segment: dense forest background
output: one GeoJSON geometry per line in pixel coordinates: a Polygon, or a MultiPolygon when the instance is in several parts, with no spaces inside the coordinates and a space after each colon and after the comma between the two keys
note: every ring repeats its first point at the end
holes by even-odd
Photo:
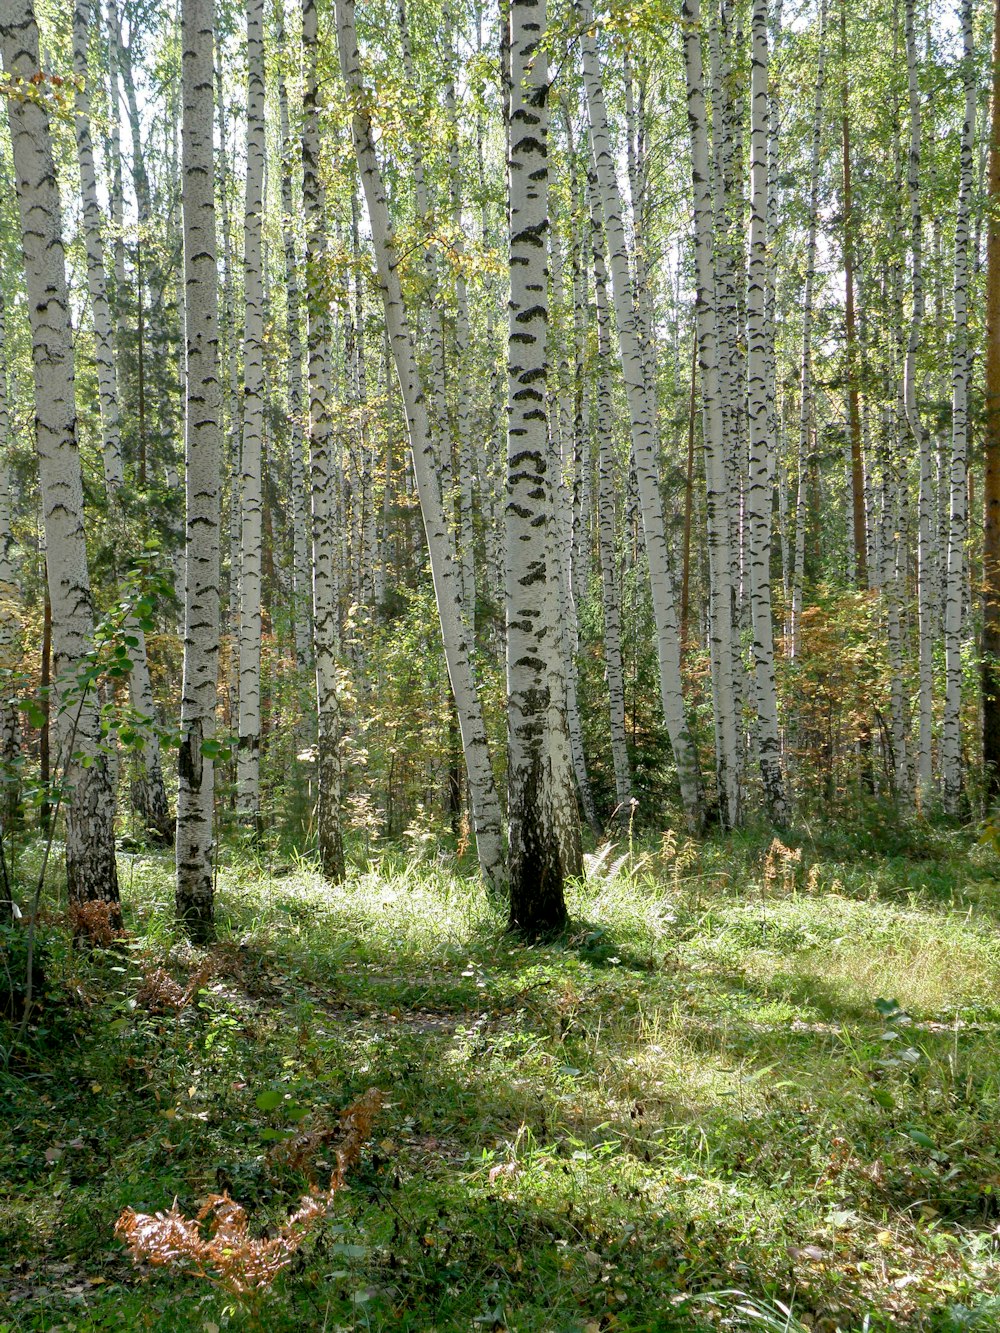
{"type": "MultiPolygon", "coordinates": [[[[188,1274],[149,1326],[188,1327],[199,1273],[229,1293],[206,1317],[261,1327],[360,1327],[516,1327],[617,1328],[987,1328],[996,1316],[996,922],[1000,717],[1000,13],[974,0],[717,0],[438,2],[139,0],[0,1],[0,1017],[13,1168],[0,1207],[15,1253],[88,1262],[116,1233],[138,1259],[188,1274]],[[677,1188],[685,1216],[664,1230],[664,1193],[677,1188]],[[253,1240],[244,1207],[268,1214],[269,1232],[253,1240]],[[336,1295],[317,1296],[330,1243],[336,1295]],[[93,1183],[120,1157],[120,1181],[93,1183]]],[[[137,1278],[109,1268],[125,1325],[99,1297],[78,1327],[139,1327],[137,1278]]],[[[71,1296],[17,1270],[0,1292],[36,1321],[71,1296]]]]}
{"type": "MultiPolygon", "coordinates": [[[[342,71],[330,14],[220,11],[191,19],[214,30],[214,62],[182,88],[182,14],[158,7],[93,8],[48,14],[21,51],[11,9],[6,51],[13,136],[3,149],[3,536],[6,810],[54,800],[51,681],[72,695],[97,622],[116,665],[97,664],[73,739],[132,801],[131,832],[170,834],[166,791],[197,727],[205,792],[180,791],[190,877],[211,841],[211,814],[188,817],[217,776],[214,818],[319,844],[328,874],[342,874],[343,838],[362,846],[449,823],[497,883],[507,717],[519,687],[503,666],[511,623],[516,471],[508,477],[508,412],[519,408],[508,323],[516,165],[509,33],[496,14],[457,7],[363,8],[359,46],[342,71]],[[41,289],[66,265],[60,317],[34,333],[20,242],[44,213],[41,289]],[[57,322],[72,345],[46,467],[44,375],[57,322]],[[57,488],[75,471],[71,520],[86,549],[52,523],[57,488]],[[17,162],[21,120],[41,163],[17,162]]],[[[846,3],[830,12],[726,5],[717,12],[552,10],[527,74],[544,79],[545,197],[530,201],[545,237],[543,331],[534,347],[542,429],[532,465],[544,490],[546,667],[556,757],[546,761],[594,830],[680,808],[689,826],[845,810],[873,796],[903,810],[981,815],[991,785],[991,684],[981,707],[980,662],[991,662],[991,474],[986,396],[991,15],[899,4],[853,14],[846,3]]]]}

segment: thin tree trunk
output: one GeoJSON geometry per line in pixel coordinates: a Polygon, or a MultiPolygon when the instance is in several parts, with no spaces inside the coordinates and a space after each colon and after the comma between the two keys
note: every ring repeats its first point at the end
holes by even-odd
{"type": "Polygon", "coordinates": [[[367,203],[382,295],[387,334],[390,341],[406,415],[414,471],[422,513],[447,666],[458,713],[469,786],[469,796],[481,871],[489,886],[498,888],[504,881],[500,806],[488,748],[488,743],[462,611],[461,584],[450,528],[446,521],[436,473],[438,459],[401,289],[395,243],[384,186],[375,152],[358,55],[353,0],[338,0],[336,11],[341,70],[353,104],[352,136],[367,203]]]}
{"type": "Polygon", "coordinates": [[[264,0],[247,0],[248,93],[247,98],[247,149],[244,248],[245,326],[244,359],[244,400],[240,487],[241,513],[241,558],[239,636],[238,808],[241,819],[258,834],[260,829],[261,652],[262,460],[264,392],[263,340],[264,314],[261,251],[265,145],[265,75],[263,30],[264,0]]]}
{"type": "Polygon", "coordinates": [[[629,272],[621,200],[612,153],[599,64],[594,39],[587,31],[594,24],[590,0],[580,0],[579,9],[583,29],[583,64],[594,159],[608,245],[612,290],[631,427],[632,453],[637,476],[655,622],[662,708],[676,763],[686,817],[692,829],[700,829],[703,819],[701,782],[696,751],[691,738],[681,686],[680,645],[673,579],[670,570],[656,455],[654,424],[650,417],[650,397],[636,324],[634,294],[629,272]]]}
{"type": "Polygon", "coordinates": [[[193,940],[201,942],[214,936],[213,833],[215,725],[219,645],[219,555],[221,454],[218,309],[213,144],[214,0],[182,0],[182,61],[183,107],[182,147],[185,296],[187,361],[185,381],[186,545],[184,659],[181,711],[176,851],[178,916],[193,940]]]}
{"type": "Polygon", "coordinates": [[[994,801],[1000,794],[1000,0],[994,6],[994,25],[988,178],[986,312],[984,435],[985,470],[983,486],[984,534],[982,561],[982,580],[984,593],[982,663],[983,755],[987,798],[994,801]]]}
{"type": "Polygon", "coordinates": [[[318,721],[318,762],[319,790],[317,819],[321,867],[327,880],[341,882],[345,875],[342,817],[343,718],[338,688],[339,612],[336,579],[336,485],[333,430],[330,415],[331,383],[331,349],[325,269],[326,197],[320,174],[320,146],[318,72],[318,18],[315,0],[303,0],[303,38],[306,74],[302,144],[304,214],[306,221],[306,304],[308,323],[309,438],[313,542],[313,613],[318,721]]]}
{"type": "Polygon", "coordinates": [[[604,634],[605,664],[608,691],[610,736],[616,795],[616,814],[620,824],[627,825],[632,816],[633,786],[627,743],[624,676],[621,641],[621,611],[616,550],[616,500],[613,408],[609,369],[612,352],[602,218],[597,203],[595,178],[591,189],[592,255],[595,284],[595,302],[598,342],[597,386],[598,474],[598,528],[604,634]]]}
{"type": "Polygon", "coordinates": [[[790,655],[793,660],[800,656],[807,512],[805,477],[805,465],[809,450],[809,435],[814,416],[814,397],[812,363],[812,338],[813,298],[816,270],[819,211],[820,158],[822,136],[826,49],[826,2],[821,0],[810,162],[809,202],[804,291],[802,305],[802,344],[800,368],[800,398],[795,519],[795,536],[791,592],[790,635],[790,655]]]}
{"type": "Polygon", "coordinates": [[[963,73],[965,104],[960,153],[960,183],[955,229],[954,279],[954,335],[952,357],[952,432],[949,477],[949,503],[944,627],[946,688],[941,747],[942,796],[946,813],[958,815],[962,790],[961,715],[962,681],[961,643],[963,626],[964,560],[967,531],[968,406],[971,365],[968,330],[969,230],[973,180],[973,162],[976,107],[976,70],[974,52],[972,0],[963,0],[961,17],[963,37],[963,73]]]}
{"type": "Polygon", "coordinates": [[[740,821],[736,715],[733,679],[731,544],[724,451],[723,400],[719,378],[719,335],[715,300],[716,278],[713,268],[712,172],[710,167],[703,84],[700,0],[683,0],[684,48],[689,132],[691,136],[697,283],[696,313],[702,398],[709,556],[713,685],[717,746],[717,780],[722,820],[732,828],[740,821]]]}
{"type": "MultiPolygon", "coordinates": [[[[76,905],[93,899],[106,902],[112,924],[121,924],[114,836],[115,798],[107,757],[100,749],[98,712],[93,688],[81,680],[91,646],[94,624],[85,542],[82,478],[76,431],[72,342],[58,191],[48,112],[43,98],[9,97],[8,108],[32,342],[35,400],[35,433],[44,521],[48,591],[51,603],[55,684],[59,705],[59,738],[63,782],[70,798],[66,807],[65,853],[69,902],[76,905]]],[[[0,10],[0,51],[9,80],[33,84],[41,69],[38,36],[31,0],[5,0],[0,10]]]]}
{"type": "Polygon", "coordinates": [[[932,445],[919,413],[916,384],[916,360],[921,346],[925,301],[924,292],[921,202],[919,177],[921,161],[921,124],[913,0],[905,0],[904,15],[908,81],[910,128],[907,180],[911,220],[911,316],[904,367],[904,401],[906,418],[919,460],[917,556],[918,628],[918,723],[917,790],[921,806],[925,809],[932,796],[933,646],[933,584],[931,549],[932,505],[932,445]]]}
{"type": "Polygon", "coordinates": [[[767,319],[766,298],[768,258],[766,213],[768,192],[767,132],[769,115],[768,71],[767,0],[754,0],[753,13],[750,261],[747,306],[750,461],[748,512],[750,527],[750,579],[758,727],[759,759],[765,803],[770,818],[780,826],[788,822],[789,810],[781,762],[775,678],[770,581],[771,530],[771,496],[769,450],[772,424],[767,391],[768,369],[773,359],[774,327],[767,319]]]}

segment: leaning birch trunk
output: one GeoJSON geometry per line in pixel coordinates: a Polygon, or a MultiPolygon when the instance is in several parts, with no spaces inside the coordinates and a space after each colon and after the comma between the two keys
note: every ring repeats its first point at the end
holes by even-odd
{"type": "Polygon", "coordinates": [[[750,461],[748,516],[750,527],[750,582],[758,729],[759,759],[765,803],[770,818],[781,826],[788,822],[789,810],[782,770],[775,676],[770,581],[771,529],[770,517],[772,504],[769,450],[771,427],[767,385],[775,332],[766,315],[768,253],[767,238],[768,159],[767,143],[769,114],[768,77],[767,0],[754,0],[752,28],[751,172],[751,224],[747,310],[750,461]]]}
{"type": "MultiPolygon", "coordinates": [[[[6,365],[0,363],[0,681],[3,687],[0,702],[0,820],[3,830],[10,830],[20,810],[20,781],[17,761],[20,753],[20,731],[18,715],[17,643],[21,628],[17,609],[21,602],[15,575],[10,503],[10,472],[8,463],[14,442],[8,405],[6,365]]],[[[4,295],[0,289],[0,347],[5,346],[4,295]]],[[[5,172],[0,181],[7,185],[5,172]]]]}
{"type": "Polygon", "coordinates": [[[356,40],[353,0],[338,0],[336,11],[340,65],[353,108],[352,137],[368,208],[386,323],[406,415],[414,471],[424,525],[447,666],[458,714],[469,787],[469,797],[481,871],[489,887],[500,888],[504,879],[500,807],[462,610],[460,573],[455,557],[451,533],[444,512],[436,472],[437,458],[411,332],[403,302],[395,243],[385,190],[373,145],[369,95],[363,85],[356,40]]]}
{"type": "Polygon", "coordinates": [[[219,644],[219,553],[221,456],[218,305],[214,195],[213,112],[214,0],[182,0],[182,66],[183,100],[182,149],[186,346],[185,405],[186,529],[184,660],[181,709],[176,854],[177,875],[176,902],[178,916],[193,940],[205,941],[214,934],[213,863],[214,744],[219,644]]]}
{"type": "Polygon", "coordinates": [[[598,528],[604,634],[605,664],[609,701],[610,736],[616,795],[616,817],[626,828],[632,817],[632,779],[627,744],[624,676],[621,646],[621,612],[616,553],[616,503],[613,406],[610,380],[611,336],[604,249],[603,226],[595,198],[596,180],[592,194],[592,259],[594,271],[598,345],[597,385],[598,475],[598,528]]]}
{"type": "Polygon", "coordinates": [[[302,15],[306,76],[302,141],[303,199],[306,227],[306,303],[308,319],[307,353],[309,404],[309,439],[313,542],[313,621],[318,720],[318,806],[317,819],[320,859],[324,876],[331,882],[341,882],[345,876],[342,818],[342,774],[343,720],[338,688],[339,629],[336,581],[335,466],[330,408],[332,370],[328,305],[324,275],[326,208],[325,191],[320,178],[320,140],[318,86],[318,20],[315,0],[303,0],[302,15]]]}
{"type": "MultiPolygon", "coordinates": [[[[107,759],[99,747],[99,721],[93,689],[80,681],[91,645],[94,625],[84,532],[82,475],[77,441],[70,314],[60,222],[60,205],[47,110],[43,99],[7,95],[33,357],[36,444],[45,535],[48,589],[52,612],[52,640],[64,787],[67,793],[65,847],[68,896],[72,906],[92,899],[106,902],[113,925],[121,924],[114,836],[115,799],[107,759]]],[[[30,0],[4,0],[0,8],[0,50],[8,79],[13,86],[33,87],[40,70],[38,32],[30,0]]]]}
{"type": "Polygon", "coordinates": [[[549,504],[547,392],[548,250],[548,64],[543,43],[546,25],[546,0],[511,0],[509,11],[510,64],[509,117],[507,142],[510,293],[508,331],[508,401],[507,484],[505,513],[507,654],[510,927],[533,936],[565,924],[564,879],[582,872],[579,820],[566,744],[566,725],[552,684],[558,656],[554,577],[549,554],[549,504]]]}
{"type": "MultiPolygon", "coordinates": [[[[280,127],[282,148],[281,169],[282,227],[286,297],[286,325],[288,349],[287,372],[291,498],[293,541],[293,609],[296,664],[301,668],[312,664],[311,601],[308,546],[306,481],[303,450],[304,442],[302,396],[302,354],[300,320],[301,307],[295,237],[293,190],[291,166],[292,152],[286,85],[283,71],[279,66],[278,84],[280,127]]],[[[278,47],[284,51],[283,32],[278,47]]]]}
{"type": "Polygon", "coordinates": [[[973,180],[973,157],[976,108],[976,87],[971,0],[963,0],[962,13],[965,107],[960,154],[960,184],[955,230],[954,285],[954,334],[952,360],[952,389],[953,401],[946,583],[944,623],[946,688],[941,747],[942,798],[946,812],[953,815],[959,812],[962,784],[960,715],[962,675],[961,650],[964,560],[967,529],[968,406],[971,365],[968,330],[969,225],[973,180]]]}
{"type": "Polygon", "coordinates": [[[703,84],[700,0],[684,0],[682,10],[689,132],[691,136],[697,291],[696,303],[699,364],[702,388],[710,585],[710,605],[719,797],[722,818],[731,828],[740,822],[740,810],[737,753],[737,726],[733,683],[732,596],[728,495],[724,451],[722,399],[720,390],[718,353],[719,345],[712,253],[713,214],[707,128],[703,84]]]}
{"type": "Polygon", "coordinates": [[[933,651],[933,580],[931,556],[932,490],[932,443],[919,415],[916,387],[916,360],[920,349],[925,305],[922,260],[922,224],[919,174],[921,153],[921,123],[914,18],[914,0],[905,0],[904,13],[910,120],[910,139],[907,179],[911,221],[911,317],[904,367],[904,399],[906,419],[917,451],[919,463],[917,567],[918,603],[918,717],[917,792],[922,808],[926,809],[932,793],[933,651]]]}
{"type": "Polygon", "coordinates": [[[632,451],[637,477],[656,631],[662,708],[675,759],[686,817],[693,831],[699,829],[703,820],[701,783],[697,755],[689,730],[681,687],[680,646],[674,590],[670,569],[660,491],[650,399],[636,325],[634,296],[629,272],[621,199],[610,142],[602,83],[594,39],[585,31],[594,24],[590,0],[580,0],[579,11],[583,28],[583,65],[594,158],[607,238],[613,297],[630,419],[632,451]]]}
{"type": "Polygon", "coordinates": [[[472,369],[470,362],[470,323],[467,285],[463,266],[465,249],[463,235],[460,154],[460,130],[456,106],[454,33],[449,36],[449,76],[444,97],[449,124],[449,163],[455,267],[454,276],[456,307],[455,332],[455,357],[458,386],[457,422],[458,477],[457,498],[457,541],[462,580],[462,598],[470,631],[474,631],[476,602],[475,559],[473,513],[473,478],[475,470],[473,419],[472,369]]]}
{"type": "Polygon", "coordinates": [[[102,434],[102,456],[106,488],[109,499],[113,500],[123,481],[120,428],[111,315],[107,292],[107,283],[90,121],[90,100],[88,65],[88,48],[92,0],[77,0],[73,14],[73,49],[76,84],[75,99],[76,148],[80,180],[89,296],[91,301],[102,434]]]}
{"type": "Polygon", "coordinates": [[[265,132],[264,108],[265,76],[263,30],[264,0],[247,0],[247,51],[248,71],[244,256],[245,318],[244,361],[244,402],[240,486],[241,512],[241,554],[239,620],[238,806],[240,819],[257,834],[260,830],[261,644],[262,456],[264,390],[263,341],[264,314],[261,254],[265,132]]]}

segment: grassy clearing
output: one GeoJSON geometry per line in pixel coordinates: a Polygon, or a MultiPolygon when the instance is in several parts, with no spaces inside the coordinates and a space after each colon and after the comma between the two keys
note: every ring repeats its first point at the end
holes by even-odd
{"type": "Polygon", "coordinates": [[[830,839],[803,838],[801,854],[771,853],[764,835],[695,846],[673,837],[575,889],[566,938],[529,947],[502,934],[503,913],[447,866],[388,861],[334,892],[306,867],[269,868],[235,859],[220,873],[220,941],[198,1000],[176,1015],[151,1015],[139,1000],[144,977],[159,966],[183,985],[206,959],[170,933],[170,868],[151,856],[123,864],[130,941],[112,952],[73,951],[57,923],[46,926],[48,1000],[28,1048],[14,1051],[0,1080],[0,1329],[179,1329],[551,1330],[556,1333],[717,1328],[1000,1329],[1000,935],[1000,892],[992,852],[925,829],[910,847],[854,854],[830,839]],[[289,1162],[286,1138],[335,1122],[339,1111],[372,1084],[387,1094],[370,1149],[325,1222],[271,1291],[242,1307],[196,1276],[135,1269],[111,1235],[121,1208],[194,1210],[208,1194],[225,1187],[247,1207],[257,1233],[276,1228],[326,1161],[289,1162]],[[282,1100],[263,1111],[257,1099],[278,1092],[282,1100]]]}

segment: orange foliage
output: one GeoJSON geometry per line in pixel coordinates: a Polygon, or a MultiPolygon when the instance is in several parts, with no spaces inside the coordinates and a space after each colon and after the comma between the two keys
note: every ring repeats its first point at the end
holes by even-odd
{"type": "Polygon", "coordinates": [[[348,1170],[358,1161],[383,1099],[380,1090],[372,1087],[340,1117],[344,1136],[337,1153],[337,1165],[326,1191],[315,1190],[301,1198],[299,1208],[288,1218],[275,1237],[260,1239],[249,1236],[246,1210],[226,1193],[209,1196],[193,1220],[182,1215],[175,1202],[170,1211],[142,1215],[127,1207],[116,1221],[115,1235],[126,1244],[135,1261],[145,1260],[155,1265],[184,1267],[238,1295],[268,1287],[291,1260],[301,1243],[330,1208],[335,1193],[343,1187],[348,1170]],[[202,1235],[202,1224],[211,1218],[209,1236],[202,1235]]]}

